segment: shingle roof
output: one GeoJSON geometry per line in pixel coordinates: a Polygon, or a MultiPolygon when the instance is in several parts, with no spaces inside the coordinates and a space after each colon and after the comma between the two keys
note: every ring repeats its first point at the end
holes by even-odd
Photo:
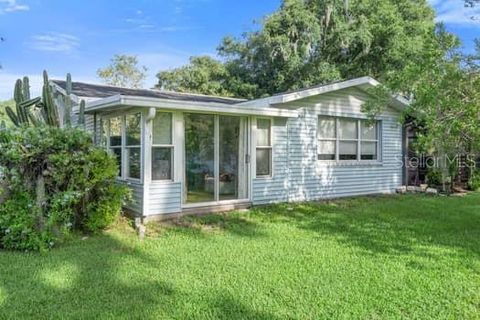
{"type": "MultiPolygon", "coordinates": [[[[104,98],[117,95],[134,96],[156,98],[174,100],[198,102],[204,102],[228,104],[232,105],[243,102],[246,100],[239,99],[193,94],[180,93],[174,92],[155,90],[137,89],[133,89],[118,87],[77,82],[72,82],[72,93],[80,97],[104,98]]],[[[52,80],[52,82],[64,89],[66,88],[66,81],[58,80],[52,80]]]]}

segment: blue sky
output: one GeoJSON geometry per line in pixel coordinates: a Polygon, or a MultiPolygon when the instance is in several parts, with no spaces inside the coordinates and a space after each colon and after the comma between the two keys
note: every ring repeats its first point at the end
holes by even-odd
{"type": "MultiPolygon", "coordinates": [[[[159,70],[177,67],[187,62],[190,56],[202,54],[214,55],[216,46],[225,35],[237,36],[256,27],[252,22],[277,9],[281,0],[245,0],[241,1],[221,0],[126,0],[122,1],[102,0],[91,1],[41,0],[0,0],[0,34],[7,40],[0,44],[0,58],[3,68],[0,72],[0,99],[11,97],[13,82],[20,76],[29,75],[34,92],[39,88],[41,71],[47,68],[52,78],[63,78],[67,72],[71,72],[74,80],[80,81],[99,82],[95,70],[108,64],[110,59],[114,54],[121,53],[137,55],[142,65],[147,66],[149,75],[145,85],[150,88],[155,82],[155,75],[159,70]]],[[[466,45],[466,50],[471,50],[473,38],[480,35],[480,21],[475,22],[468,18],[473,14],[464,8],[462,0],[428,0],[436,7],[440,21],[445,21],[449,29],[461,36],[466,45]]]]}

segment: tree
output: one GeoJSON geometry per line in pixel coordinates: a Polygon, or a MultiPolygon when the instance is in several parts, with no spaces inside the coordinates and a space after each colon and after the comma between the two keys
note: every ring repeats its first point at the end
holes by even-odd
{"type": "Polygon", "coordinates": [[[417,147],[419,151],[436,157],[442,173],[444,183],[452,184],[455,176],[458,172],[458,155],[473,155],[480,152],[480,44],[477,40],[478,54],[466,56],[459,51],[460,42],[457,37],[445,31],[444,27],[440,26],[436,33],[436,37],[429,42],[426,48],[427,55],[411,60],[402,71],[397,73],[387,84],[388,88],[371,92],[378,96],[364,105],[364,110],[372,115],[379,113],[385,108],[384,99],[377,97],[383,94],[385,98],[390,92],[402,92],[406,95],[412,97],[412,103],[405,114],[423,128],[424,133],[420,135],[417,147]]]}
{"type": "Polygon", "coordinates": [[[101,78],[103,82],[109,85],[131,88],[142,88],[144,80],[146,79],[147,68],[144,66],[138,66],[138,59],[136,56],[122,55],[115,55],[111,60],[111,64],[105,68],[97,70],[97,76],[101,78]]]}
{"type": "MultiPolygon", "coordinates": [[[[369,0],[284,0],[279,10],[264,19],[261,28],[257,31],[247,33],[238,39],[226,36],[218,48],[218,53],[222,60],[218,62],[226,67],[225,78],[220,83],[230,95],[248,98],[259,97],[289,90],[360,76],[370,75],[384,81],[397,71],[402,69],[411,58],[424,54],[425,43],[432,37],[435,26],[433,10],[426,1],[387,0],[383,1],[369,0]]],[[[160,73],[162,77],[162,85],[180,91],[206,87],[204,81],[210,76],[198,77],[191,75],[198,70],[191,64],[182,68],[160,73]],[[184,70],[189,70],[192,81],[186,85],[178,86],[178,77],[184,77],[184,70]]],[[[209,73],[209,69],[201,71],[209,73]]]]}

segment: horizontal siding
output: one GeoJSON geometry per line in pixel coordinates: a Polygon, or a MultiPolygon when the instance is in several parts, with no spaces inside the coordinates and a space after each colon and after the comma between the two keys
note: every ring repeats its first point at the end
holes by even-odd
{"type": "Polygon", "coordinates": [[[139,215],[143,215],[143,185],[138,183],[132,183],[123,181],[119,182],[125,185],[126,185],[130,188],[132,196],[132,200],[125,205],[126,208],[131,211],[139,215]]]}
{"type": "Polygon", "coordinates": [[[287,137],[287,128],[285,119],[274,119],[272,129],[273,174],[271,178],[253,178],[252,202],[257,205],[288,201],[288,178],[287,173],[288,159],[287,152],[288,148],[287,137]]]}
{"type": "Polygon", "coordinates": [[[382,164],[354,164],[350,163],[340,164],[317,161],[317,120],[319,115],[327,115],[360,118],[368,118],[365,114],[361,112],[362,105],[368,98],[366,94],[358,89],[352,88],[298,101],[290,106],[299,108],[300,118],[289,119],[285,128],[277,128],[274,132],[276,144],[274,148],[274,178],[265,180],[259,179],[254,180],[254,204],[261,204],[288,201],[306,201],[331,198],[394,192],[397,187],[402,184],[402,135],[401,126],[398,121],[399,115],[395,110],[388,108],[377,118],[382,121],[382,164]]]}
{"type": "Polygon", "coordinates": [[[149,194],[148,205],[149,209],[147,215],[167,214],[172,213],[177,213],[181,212],[182,186],[180,182],[174,182],[170,183],[153,183],[149,185],[148,196],[149,194]]]}

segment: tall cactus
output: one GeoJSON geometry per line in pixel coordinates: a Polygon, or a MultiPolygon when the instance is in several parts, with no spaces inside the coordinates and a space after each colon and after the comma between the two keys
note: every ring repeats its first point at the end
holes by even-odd
{"type": "Polygon", "coordinates": [[[81,100],[79,108],[78,125],[78,126],[83,128],[84,130],[85,128],[85,101],[83,100],[81,100]]]}
{"type": "MultiPolygon", "coordinates": [[[[43,73],[43,81],[42,96],[30,100],[30,89],[28,77],[24,77],[23,80],[17,80],[14,91],[14,99],[16,104],[15,111],[10,107],[6,107],[7,114],[15,126],[39,126],[44,125],[56,127],[72,127],[72,122],[71,117],[74,104],[72,97],[72,84],[71,75],[67,73],[66,90],[66,95],[54,98],[54,94],[48,78],[48,74],[45,70],[43,73]]],[[[82,100],[79,106],[79,116],[77,126],[85,127],[85,101],[82,100]]]]}

